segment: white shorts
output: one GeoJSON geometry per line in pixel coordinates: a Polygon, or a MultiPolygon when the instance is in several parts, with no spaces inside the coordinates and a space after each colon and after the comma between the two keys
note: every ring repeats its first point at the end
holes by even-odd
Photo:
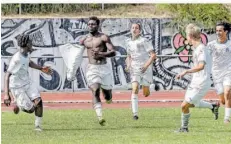
{"type": "Polygon", "coordinates": [[[107,64],[102,65],[98,65],[88,64],[86,76],[87,82],[89,87],[90,86],[93,84],[98,83],[102,85],[100,86],[104,89],[105,89],[109,90],[113,88],[113,82],[111,73],[111,69],[109,65],[107,64]]]}
{"type": "Polygon", "coordinates": [[[191,104],[194,104],[196,106],[198,105],[200,101],[206,94],[210,88],[210,85],[206,85],[200,88],[189,86],[186,92],[185,97],[185,101],[191,104]]]}
{"type": "Polygon", "coordinates": [[[19,108],[21,109],[30,110],[33,106],[34,105],[32,101],[33,100],[40,97],[40,94],[34,83],[29,83],[31,84],[28,84],[20,88],[11,88],[11,92],[14,98],[14,100],[19,108]]]}
{"type": "Polygon", "coordinates": [[[131,69],[131,82],[137,82],[141,85],[146,86],[150,86],[153,82],[153,76],[152,67],[149,66],[147,70],[146,69],[145,73],[141,73],[140,70],[137,70],[131,69]]]}
{"type": "Polygon", "coordinates": [[[230,86],[231,88],[231,76],[230,75],[228,76],[223,77],[222,81],[218,83],[214,83],[215,88],[217,95],[221,95],[220,94],[224,93],[224,87],[226,86],[230,86]]]}

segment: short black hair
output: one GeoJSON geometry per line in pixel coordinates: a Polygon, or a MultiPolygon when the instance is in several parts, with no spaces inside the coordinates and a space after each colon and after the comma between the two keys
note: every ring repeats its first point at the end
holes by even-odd
{"type": "Polygon", "coordinates": [[[93,16],[89,18],[89,20],[93,20],[96,21],[97,25],[101,24],[100,23],[100,20],[95,16],[93,16]]]}
{"type": "Polygon", "coordinates": [[[31,42],[30,36],[27,34],[22,34],[17,37],[18,46],[23,47],[27,47],[27,45],[30,41],[31,42]]]}
{"type": "Polygon", "coordinates": [[[223,26],[224,27],[224,31],[228,31],[228,34],[231,30],[231,24],[230,24],[226,22],[219,22],[215,25],[218,26],[223,26]]]}

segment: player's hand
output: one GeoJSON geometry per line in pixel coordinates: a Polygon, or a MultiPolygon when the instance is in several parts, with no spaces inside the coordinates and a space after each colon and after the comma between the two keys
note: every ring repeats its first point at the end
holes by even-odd
{"type": "Polygon", "coordinates": [[[141,69],[142,74],[143,73],[147,70],[148,66],[143,66],[141,69]]]}
{"type": "Polygon", "coordinates": [[[186,71],[183,72],[179,74],[174,78],[179,79],[180,79],[188,72],[186,71]]]}
{"type": "Polygon", "coordinates": [[[46,66],[42,68],[41,71],[49,75],[51,75],[53,72],[51,68],[47,66],[46,66]]]}
{"type": "Polygon", "coordinates": [[[4,103],[6,106],[10,106],[11,101],[11,97],[10,97],[9,93],[6,93],[4,97],[4,103]]]}

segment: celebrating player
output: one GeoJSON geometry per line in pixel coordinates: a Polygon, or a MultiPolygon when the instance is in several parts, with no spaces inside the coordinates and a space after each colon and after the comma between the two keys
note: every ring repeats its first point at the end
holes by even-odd
{"type": "Polygon", "coordinates": [[[193,76],[190,85],[189,85],[185,95],[185,99],[181,105],[182,112],[181,119],[181,128],[175,132],[188,132],[188,126],[190,117],[190,113],[189,108],[194,107],[203,108],[207,108],[211,109],[214,114],[216,120],[218,117],[218,112],[219,104],[212,104],[201,99],[206,95],[206,94],[211,86],[211,82],[210,78],[211,72],[211,57],[208,50],[205,45],[201,43],[201,29],[197,26],[193,24],[189,24],[186,28],[186,33],[188,42],[192,45],[194,49],[193,54],[193,62],[194,66],[190,69],[183,72],[177,75],[176,78],[178,79],[189,73],[193,73],[193,76]]]}
{"type": "Polygon", "coordinates": [[[143,95],[146,97],[150,95],[149,85],[153,82],[152,64],[156,57],[156,55],[153,50],[152,45],[147,39],[141,36],[141,25],[138,23],[134,23],[131,27],[132,38],[127,40],[126,42],[127,48],[127,52],[128,56],[126,60],[127,64],[127,70],[130,71],[131,75],[132,89],[131,102],[132,106],[133,118],[134,120],[138,120],[138,99],[139,85],[142,85],[143,91],[143,95]]]}
{"type": "Polygon", "coordinates": [[[86,49],[87,47],[87,51],[89,62],[88,67],[86,75],[88,85],[92,92],[93,96],[93,106],[96,112],[99,122],[99,124],[103,126],[105,123],[105,121],[102,115],[102,106],[100,96],[100,90],[101,88],[105,99],[107,103],[111,103],[112,101],[112,86],[113,84],[110,67],[107,63],[107,58],[115,56],[115,52],[114,47],[111,42],[110,38],[106,35],[98,31],[99,27],[100,21],[97,17],[90,17],[88,24],[89,32],[89,34],[81,40],[80,44],[82,44],[86,49]]]}
{"type": "Polygon", "coordinates": [[[16,105],[14,108],[14,113],[17,115],[20,109],[25,112],[27,113],[31,113],[35,112],[35,130],[41,131],[41,122],[43,114],[43,103],[40,94],[35,85],[31,80],[29,76],[28,69],[30,67],[41,71],[47,74],[51,74],[52,70],[48,67],[42,67],[36,64],[32,61],[30,59],[30,53],[33,51],[32,46],[32,41],[29,36],[30,35],[25,34],[18,36],[18,47],[19,45],[21,50],[14,54],[10,62],[9,66],[5,75],[5,88],[4,105],[9,106],[11,102],[11,98],[9,93],[10,91],[14,98],[14,101],[16,101],[16,105]]]}

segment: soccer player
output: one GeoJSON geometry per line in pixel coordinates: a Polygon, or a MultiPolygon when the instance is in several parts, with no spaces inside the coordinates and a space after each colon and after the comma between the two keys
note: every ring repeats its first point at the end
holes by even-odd
{"type": "Polygon", "coordinates": [[[216,25],[216,28],[217,40],[212,41],[208,43],[208,47],[211,53],[212,57],[212,74],[216,92],[220,99],[220,103],[224,104],[225,106],[225,112],[224,123],[230,123],[231,105],[231,41],[229,40],[228,39],[228,35],[230,31],[231,27],[228,23],[222,22],[221,22],[216,25]]]}
{"type": "Polygon", "coordinates": [[[131,25],[131,29],[132,37],[126,41],[127,49],[127,55],[128,55],[126,60],[127,64],[127,70],[130,71],[131,76],[132,88],[131,101],[133,117],[134,120],[138,120],[138,99],[139,85],[142,85],[143,91],[143,95],[147,98],[150,94],[149,86],[153,81],[152,65],[154,60],[156,59],[156,55],[152,47],[151,41],[149,41],[145,38],[141,36],[141,26],[139,23],[135,23],[131,25]]]}
{"type": "Polygon", "coordinates": [[[100,125],[104,126],[106,121],[105,121],[102,115],[102,106],[100,96],[100,90],[101,88],[105,99],[107,103],[111,103],[112,101],[112,92],[113,80],[112,80],[110,67],[107,63],[107,58],[115,56],[115,52],[113,44],[111,42],[110,38],[106,35],[98,31],[100,23],[100,20],[96,17],[90,17],[88,22],[89,34],[84,37],[80,42],[87,50],[88,60],[89,58],[89,63],[87,69],[86,77],[88,85],[92,92],[93,96],[93,106],[96,112],[99,122],[100,125]]]}
{"type": "Polygon", "coordinates": [[[32,41],[29,36],[30,35],[25,34],[18,36],[18,45],[20,48],[20,50],[14,54],[10,62],[9,66],[5,75],[5,88],[4,105],[9,106],[11,102],[11,98],[9,94],[10,91],[14,97],[14,101],[16,101],[16,105],[14,108],[14,114],[18,114],[20,109],[25,112],[27,113],[31,113],[35,112],[35,130],[41,131],[41,122],[43,114],[43,103],[38,90],[35,85],[31,80],[29,76],[28,69],[30,67],[41,71],[47,74],[51,74],[52,70],[48,67],[42,67],[36,64],[32,61],[30,59],[30,53],[33,51],[32,46],[32,41]]]}
{"type": "Polygon", "coordinates": [[[176,79],[178,79],[189,73],[193,73],[193,76],[190,85],[189,85],[185,95],[185,98],[181,105],[182,114],[181,115],[181,128],[175,132],[188,132],[188,126],[190,117],[190,113],[189,108],[195,107],[202,108],[207,108],[211,109],[214,114],[217,120],[218,116],[219,103],[214,103],[214,104],[207,102],[201,99],[206,95],[211,86],[211,82],[210,78],[211,72],[211,57],[208,50],[205,45],[201,43],[201,29],[197,26],[193,24],[189,24],[186,28],[186,32],[187,40],[193,47],[194,48],[193,55],[193,62],[194,66],[190,69],[184,71],[176,76],[176,79]]]}

